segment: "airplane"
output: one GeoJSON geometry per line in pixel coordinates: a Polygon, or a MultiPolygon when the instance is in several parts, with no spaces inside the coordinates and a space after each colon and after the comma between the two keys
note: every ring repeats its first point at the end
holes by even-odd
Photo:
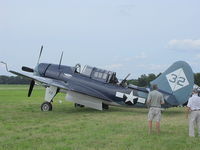
{"type": "MultiPolygon", "coordinates": [[[[26,72],[22,72],[11,70],[9,70],[6,63],[2,62],[6,67],[6,70],[11,73],[19,76],[27,78],[31,80],[29,89],[28,93],[28,97],[30,97],[33,90],[33,88],[36,83],[41,85],[46,88],[45,97],[45,101],[41,105],[41,111],[52,111],[52,105],[54,97],[60,92],[66,93],[66,99],[74,103],[75,107],[89,107],[94,109],[101,110],[108,109],[110,105],[114,106],[137,107],[148,107],[146,104],[147,97],[149,92],[149,88],[141,87],[136,86],[131,84],[127,84],[127,79],[130,75],[129,73],[123,80],[119,81],[116,76],[116,72],[111,71],[89,66],[87,65],[82,69],[80,64],[76,64],[75,66],[71,66],[61,65],[63,54],[63,52],[61,56],[59,64],[40,63],[41,54],[42,54],[43,47],[42,45],[36,67],[34,69],[22,65],[22,70],[26,72]]],[[[164,96],[165,103],[162,108],[176,107],[177,106],[184,105],[188,100],[191,95],[194,84],[194,77],[193,72],[190,66],[186,62],[182,61],[178,61],[173,64],[164,72],[160,76],[150,83],[152,85],[157,83],[158,89],[164,96]]]]}

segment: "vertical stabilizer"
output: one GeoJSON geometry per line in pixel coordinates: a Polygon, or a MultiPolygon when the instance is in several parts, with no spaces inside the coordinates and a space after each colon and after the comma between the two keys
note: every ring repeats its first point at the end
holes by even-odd
{"type": "Polygon", "coordinates": [[[194,75],[192,70],[189,64],[183,61],[177,61],[168,68],[165,72],[161,74],[158,78],[151,82],[151,86],[153,84],[157,84],[159,89],[160,90],[167,93],[171,94],[176,98],[172,100],[172,97],[167,98],[166,100],[169,104],[174,105],[181,105],[188,101],[189,98],[191,94],[194,84],[194,75]]]}

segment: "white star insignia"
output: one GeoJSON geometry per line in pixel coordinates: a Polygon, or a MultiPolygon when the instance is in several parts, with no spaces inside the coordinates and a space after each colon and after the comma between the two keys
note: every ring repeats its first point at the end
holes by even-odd
{"type": "Polygon", "coordinates": [[[133,100],[137,98],[137,97],[133,95],[133,91],[132,90],[130,94],[125,94],[125,95],[127,98],[125,102],[125,103],[129,101],[133,104],[134,103],[133,100]]]}

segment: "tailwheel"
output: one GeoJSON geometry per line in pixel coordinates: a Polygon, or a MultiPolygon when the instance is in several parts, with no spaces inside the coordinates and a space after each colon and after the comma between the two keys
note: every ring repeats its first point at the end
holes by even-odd
{"type": "Polygon", "coordinates": [[[41,106],[41,111],[52,111],[52,104],[49,102],[44,102],[41,106]]]}

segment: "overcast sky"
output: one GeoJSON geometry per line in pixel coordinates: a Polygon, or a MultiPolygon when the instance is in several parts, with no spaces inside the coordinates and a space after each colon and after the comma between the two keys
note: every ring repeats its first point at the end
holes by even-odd
{"type": "MultiPolygon", "coordinates": [[[[114,71],[116,71],[119,78],[124,78],[128,73],[132,74],[130,78],[137,78],[142,74],[157,73],[165,71],[173,62],[180,60],[186,61],[191,65],[194,72],[200,72],[200,0],[169,0],[165,1],[159,0],[68,0],[11,0],[0,0],[0,61],[6,61],[9,65],[10,69],[19,70],[22,65],[33,67],[36,65],[41,45],[45,45],[41,59],[41,62],[58,63],[62,51],[64,51],[63,64],[73,66],[77,63],[86,64],[114,71]]],[[[12,75],[5,72],[5,69],[0,65],[0,75],[12,75]]]]}

